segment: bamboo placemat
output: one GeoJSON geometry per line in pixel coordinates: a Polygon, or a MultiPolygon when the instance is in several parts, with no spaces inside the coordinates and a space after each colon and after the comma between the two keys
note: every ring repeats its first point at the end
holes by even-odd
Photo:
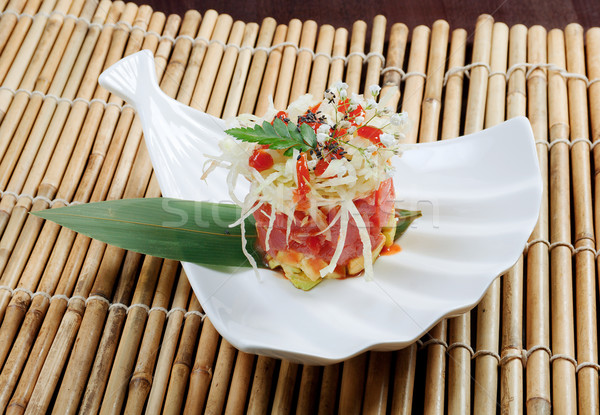
{"type": "Polygon", "coordinates": [[[599,413],[596,295],[596,245],[594,215],[600,215],[600,198],[592,199],[600,153],[595,147],[600,127],[600,28],[584,31],[577,23],[547,32],[543,27],[507,26],[484,14],[477,20],[475,33],[450,28],[443,20],[411,30],[397,22],[386,33],[386,18],[378,15],[373,22],[356,21],[350,30],[296,20],[279,24],[269,17],[260,24],[239,22],[212,10],[167,16],[146,6],[107,0],[0,0],[0,412],[12,413],[222,413],[468,413],[599,413]],[[99,73],[117,60],[143,48],[153,51],[162,90],[184,103],[224,118],[243,112],[264,113],[271,96],[279,108],[306,92],[319,96],[332,81],[344,79],[352,92],[363,92],[370,84],[382,84],[399,110],[407,111],[416,124],[408,138],[414,142],[428,142],[478,131],[516,116],[527,115],[533,127],[545,189],[540,218],[520,261],[492,285],[479,306],[471,312],[440,323],[414,345],[396,352],[367,352],[340,364],[323,367],[304,366],[239,352],[220,337],[204,314],[177,262],[148,257],[99,243],[27,214],[31,211],[91,201],[160,195],[142,137],[141,125],[131,108],[96,84],[99,73]]]}

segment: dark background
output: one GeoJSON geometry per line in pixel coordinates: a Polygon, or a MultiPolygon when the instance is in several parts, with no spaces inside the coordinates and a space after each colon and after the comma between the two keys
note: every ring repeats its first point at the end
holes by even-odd
{"type": "Polygon", "coordinates": [[[189,9],[195,9],[202,13],[206,10],[213,9],[220,13],[230,14],[235,20],[260,23],[264,17],[273,17],[280,23],[286,23],[294,17],[303,21],[311,19],[320,24],[330,24],[336,27],[345,27],[349,29],[356,20],[364,20],[370,27],[374,16],[378,14],[386,15],[388,22],[388,29],[394,23],[403,22],[411,29],[420,24],[431,26],[436,19],[445,19],[450,25],[451,29],[463,28],[472,34],[477,17],[484,12],[490,14],[499,22],[504,22],[510,26],[519,23],[529,26],[540,24],[548,29],[557,28],[563,29],[567,24],[575,22],[580,24],[586,29],[600,25],[600,0],[481,0],[420,0],[416,1],[386,0],[341,1],[337,0],[301,1],[251,0],[134,0],[138,4],[149,4],[157,11],[182,15],[189,9]]]}

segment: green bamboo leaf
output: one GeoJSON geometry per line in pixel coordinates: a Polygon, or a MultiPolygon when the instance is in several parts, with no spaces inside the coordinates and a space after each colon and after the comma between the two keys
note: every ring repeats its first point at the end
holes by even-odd
{"type": "Polygon", "coordinates": [[[396,227],[396,231],[394,239],[396,240],[402,236],[408,228],[413,221],[422,216],[422,213],[419,211],[412,211],[400,209],[396,209],[396,220],[397,218],[396,227]]]}
{"type": "MultiPolygon", "coordinates": [[[[37,216],[54,222],[90,237],[121,248],[153,256],[207,265],[246,267],[251,266],[242,251],[240,227],[228,227],[240,218],[241,209],[235,205],[188,201],[169,198],[143,198],[118,200],[84,204],[33,212],[37,216]]],[[[254,218],[251,216],[245,220],[247,248],[260,267],[265,266],[260,252],[255,248],[257,236],[254,218]]],[[[400,237],[414,220],[422,215],[418,211],[396,210],[396,239],[400,237]]]]}
{"type": "MultiPolygon", "coordinates": [[[[34,212],[32,214],[52,221],[88,236],[118,247],[154,256],[208,265],[240,266],[245,267],[250,266],[241,249],[240,227],[229,228],[240,216],[240,209],[236,205],[188,201],[166,198],[148,198],[146,199],[129,199],[83,204],[34,212]]],[[[256,230],[254,220],[251,216],[245,222],[248,251],[253,255],[260,267],[263,263],[261,255],[254,247],[256,242],[256,230]]]]}

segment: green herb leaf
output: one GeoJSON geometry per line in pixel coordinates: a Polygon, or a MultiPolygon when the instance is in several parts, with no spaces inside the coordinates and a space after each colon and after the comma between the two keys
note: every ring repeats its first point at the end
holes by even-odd
{"type": "Polygon", "coordinates": [[[313,128],[307,124],[301,124],[300,129],[304,140],[310,147],[315,148],[317,143],[316,135],[313,128]]]}
{"type": "MultiPolygon", "coordinates": [[[[291,139],[288,129],[287,125],[279,118],[275,118],[273,121],[273,125],[272,126],[279,136],[289,138],[291,139]]],[[[264,123],[269,124],[266,120],[263,124],[264,127],[264,123]]]]}
{"type": "Polygon", "coordinates": [[[258,125],[252,127],[234,128],[226,130],[225,132],[241,141],[252,142],[263,145],[268,145],[270,149],[279,150],[286,150],[284,155],[291,156],[295,148],[301,151],[308,151],[316,146],[316,137],[313,130],[308,125],[302,124],[300,130],[294,122],[290,122],[286,125],[280,118],[275,118],[272,125],[268,121],[263,122],[262,126],[258,125]]]}
{"type": "MultiPolygon", "coordinates": [[[[229,225],[239,219],[241,211],[236,205],[189,201],[167,198],[148,198],[144,199],[127,199],[84,204],[33,212],[32,214],[52,221],[88,236],[118,247],[154,256],[208,265],[216,265],[249,267],[249,263],[241,249],[240,227],[229,228],[229,225]]],[[[256,229],[253,216],[245,220],[247,248],[259,266],[264,266],[261,254],[255,249],[256,229]]]]}

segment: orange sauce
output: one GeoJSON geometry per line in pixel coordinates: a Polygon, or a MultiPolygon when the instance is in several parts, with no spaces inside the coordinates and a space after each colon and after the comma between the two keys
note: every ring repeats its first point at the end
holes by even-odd
{"type": "Polygon", "coordinates": [[[401,249],[400,245],[394,243],[394,244],[389,247],[386,247],[384,246],[380,253],[380,255],[391,255],[399,253],[403,249],[401,249]]]}

